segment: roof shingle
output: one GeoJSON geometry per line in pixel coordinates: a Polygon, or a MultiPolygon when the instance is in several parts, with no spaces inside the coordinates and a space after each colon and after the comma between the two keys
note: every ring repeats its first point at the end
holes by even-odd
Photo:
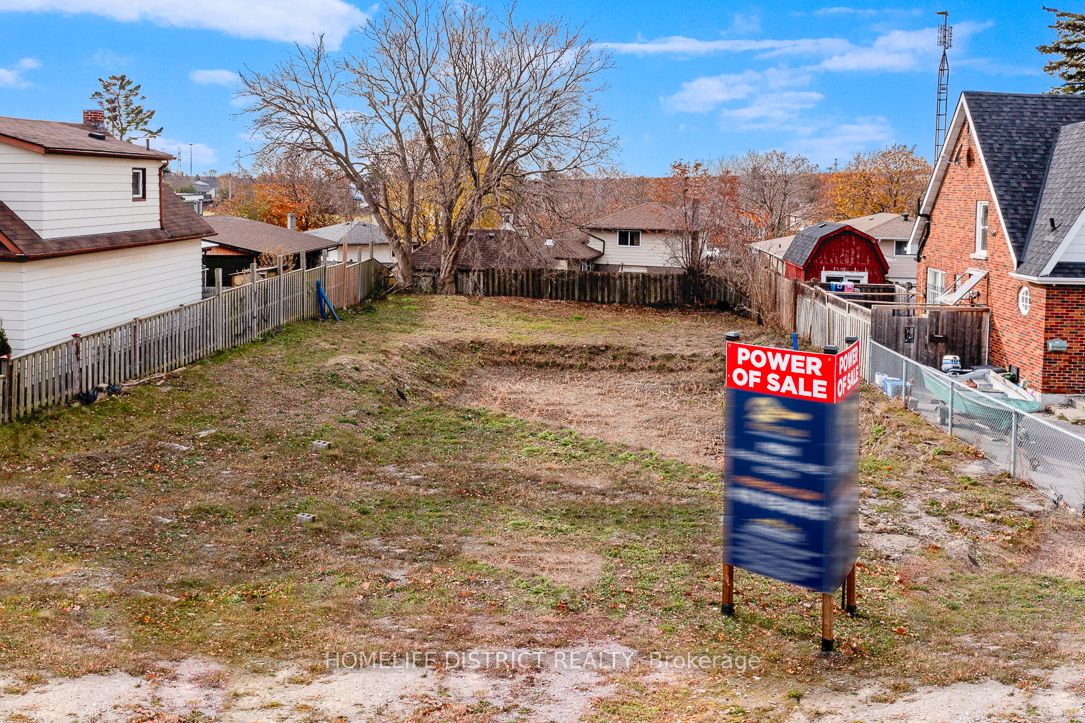
{"type": "Polygon", "coordinates": [[[119,140],[108,135],[104,139],[91,137],[92,129],[81,124],[25,119],[0,116],[0,143],[13,143],[32,146],[38,152],[49,153],[147,159],[152,160],[169,160],[173,158],[170,154],[119,140]]]}

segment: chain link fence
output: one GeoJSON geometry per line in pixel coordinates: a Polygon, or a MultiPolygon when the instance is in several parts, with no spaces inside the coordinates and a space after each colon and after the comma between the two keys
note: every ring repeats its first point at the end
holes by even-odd
{"type": "Polygon", "coordinates": [[[889,397],[901,399],[908,407],[932,424],[975,447],[989,459],[1016,478],[1028,481],[1057,503],[1063,503],[1085,513],[1085,438],[1068,431],[1037,415],[1024,412],[966,385],[939,371],[919,364],[875,342],[871,342],[864,376],[889,397]]]}

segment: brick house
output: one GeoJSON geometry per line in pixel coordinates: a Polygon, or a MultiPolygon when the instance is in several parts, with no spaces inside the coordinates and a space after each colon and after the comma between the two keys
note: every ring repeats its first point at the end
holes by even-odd
{"type": "Polygon", "coordinates": [[[931,303],[979,303],[991,307],[989,343],[991,363],[1019,370],[1020,378],[1037,391],[1053,395],[1085,393],[1085,97],[965,92],[959,100],[945,143],[924,196],[909,247],[917,251],[917,289],[920,301],[931,303]]]}
{"type": "Polygon", "coordinates": [[[846,223],[823,222],[803,229],[795,235],[753,243],[753,248],[769,257],[771,268],[789,278],[809,282],[851,282],[863,284],[881,284],[886,282],[889,265],[880,247],[878,240],[846,223]]]}

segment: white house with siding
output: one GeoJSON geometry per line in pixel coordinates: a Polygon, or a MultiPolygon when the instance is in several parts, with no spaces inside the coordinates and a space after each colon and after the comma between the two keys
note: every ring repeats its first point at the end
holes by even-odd
{"type": "Polygon", "coordinates": [[[585,224],[583,230],[588,234],[587,245],[601,254],[591,262],[594,270],[642,273],[660,273],[673,272],[681,266],[683,238],[687,225],[682,213],[676,209],[656,202],[651,202],[622,210],[585,224]]]}
{"type": "Polygon", "coordinates": [[[104,132],[102,111],[86,111],[81,124],[0,117],[0,328],[4,328],[15,355],[140,317],[201,299],[201,239],[214,231],[173,192],[163,192],[162,169],[171,155],[114,139],[104,132]]]}

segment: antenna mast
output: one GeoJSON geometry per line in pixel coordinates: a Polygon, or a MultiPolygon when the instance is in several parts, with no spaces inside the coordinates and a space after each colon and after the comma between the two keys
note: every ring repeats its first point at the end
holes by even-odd
{"type": "Polygon", "coordinates": [[[936,122],[934,144],[934,160],[937,161],[944,142],[947,128],[949,65],[947,51],[952,45],[952,27],[948,25],[948,11],[939,11],[937,14],[942,16],[942,23],[938,30],[938,45],[943,49],[939,67],[936,106],[936,122]]]}

